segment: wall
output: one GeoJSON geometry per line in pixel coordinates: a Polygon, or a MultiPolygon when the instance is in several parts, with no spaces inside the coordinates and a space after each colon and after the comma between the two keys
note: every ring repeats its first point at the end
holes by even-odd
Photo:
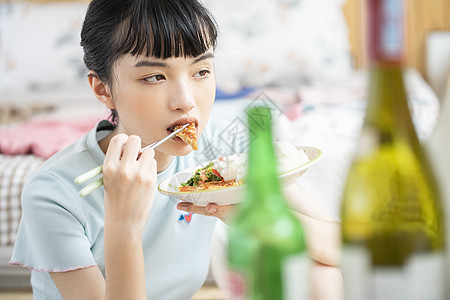
{"type": "MultiPolygon", "coordinates": [[[[407,64],[419,70],[425,78],[427,78],[426,69],[426,42],[427,34],[432,31],[450,31],[450,0],[404,0],[406,4],[407,16],[407,64]]],[[[364,37],[365,35],[364,4],[366,0],[346,0],[343,9],[349,28],[349,35],[355,68],[362,68],[366,66],[365,47],[364,37]]],[[[75,1],[73,0],[29,0],[27,1],[41,3],[45,2],[64,1],[75,1]]],[[[21,1],[19,0],[0,0],[0,2],[9,1],[21,1]]]]}

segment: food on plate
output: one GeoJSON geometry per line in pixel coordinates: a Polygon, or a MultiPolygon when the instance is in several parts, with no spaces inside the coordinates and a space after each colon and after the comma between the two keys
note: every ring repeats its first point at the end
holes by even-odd
{"type": "Polygon", "coordinates": [[[242,183],[236,180],[225,180],[218,171],[214,168],[214,162],[211,162],[204,167],[196,170],[193,176],[189,178],[186,182],[181,184],[181,186],[177,189],[181,192],[187,192],[201,190],[212,190],[237,185],[242,183]]]}
{"type": "Polygon", "coordinates": [[[277,156],[278,172],[282,174],[299,167],[309,162],[309,158],[303,150],[298,148],[289,142],[284,140],[279,141],[275,142],[275,155],[277,156]]]}
{"type": "MultiPolygon", "coordinates": [[[[222,157],[207,164],[206,166],[195,171],[194,175],[178,187],[178,192],[185,192],[213,190],[239,185],[245,182],[246,169],[247,163],[247,153],[240,153],[226,157],[222,157]]],[[[299,167],[307,163],[309,159],[305,152],[286,141],[277,141],[275,144],[275,153],[277,158],[278,172],[282,174],[299,167]]]]}
{"type": "MultiPolygon", "coordinates": [[[[275,154],[277,158],[277,163],[278,173],[282,174],[299,167],[303,165],[310,160],[303,150],[299,149],[287,141],[281,140],[275,142],[275,154]]],[[[246,174],[247,158],[246,152],[229,156],[225,158],[221,158],[215,162],[215,167],[224,178],[226,180],[236,179],[239,180],[243,179],[246,174]]]]}
{"type": "MultiPolygon", "coordinates": [[[[190,123],[188,127],[176,134],[179,137],[186,143],[191,146],[193,150],[198,150],[198,141],[196,131],[195,123],[190,123]]],[[[174,128],[175,131],[185,125],[184,124],[182,125],[176,125],[174,128]]]]}

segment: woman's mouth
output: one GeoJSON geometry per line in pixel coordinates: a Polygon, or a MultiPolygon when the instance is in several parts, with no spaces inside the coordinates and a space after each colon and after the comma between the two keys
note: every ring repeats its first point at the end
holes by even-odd
{"type": "MultiPolygon", "coordinates": [[[[181,138],[176,135],[172,138],[173,141],[178,142],[183,142],[181,138]]],[[[175,129],[174,130],[175,126],[170,126],[172,127],[167,128],[167,133],[168,135],[172,133],[175,129]]]]}
{"type": "Polygon", "coordinates": [[[189,126],[184,126],[185,128],[176,134],[177,135],[171,139],[175,141],[176,142],[178,142],[187,144],[191,146],[193,150],[197,150],[198,149],[197,130],[196,122],[189,122],[181,123],[183,122],[178,122],[173,125],[169,127],[166,129],[168,133],[169,134],[170,134],[175,130],[179,130],[183,125],[187,125],[189,126]]]}
{"type": "MultiPolygon", "coordinates": [[[[170,134],[175,130],[177,126],[181,126],[187,124],[194,123],[195,129],[197,129],[198,125],[198,123],[197,119],[189,117],[190,118],[183,118],[178,120],[170,125],[166,130],[168,134],[170,134]]],[[[173,138],[176,139],[176,138],[177,137],[173,138]]]]}
{"type": "Polygon", "coordinates": [[[167,129],[171,131],[171,132],[173,131],[175,126],[188,124],[193,123],[195,124],[195,127],[198,127],[198,122],[197,118],[193,117],[182,117],[172,123],[171,123],[167,129]]]}

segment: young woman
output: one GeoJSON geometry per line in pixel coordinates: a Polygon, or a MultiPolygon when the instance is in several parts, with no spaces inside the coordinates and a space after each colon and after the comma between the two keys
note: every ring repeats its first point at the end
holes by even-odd
{"type": "MultiPolygon", "coordinates": [[[[97,99],[113,112],[112,122],[102,121],[83,138],[46,161],[27,181],[22,196],[23,214],[11,263],[25,266],[32,269],[31,282],[35,299],[190,299],[202,285],[208,272],[210,257],[210,245],[216,218],[224,218],[231,207],[211,204],[205,207],[197,207],[187,203],[180,203],[155,191],[159,182],[172,174],[198,164],[200,151],[192,151],[191,147],[176,137],[153,150],[146,150],[139,156],[140,148],[169,135],[171,127],[178,124],[195,123],[201,149],[213,142],[217,149],[229,149],[224,155],[243,150],[229,147],[229,143],[218,138],[225,125],[208,119],[215,98],[214,55],[217,33],[215,22],[206,9],[195,0],[93,0],[89,6],[81,34],[81,44],[84,50],[84,60],[89,72],[88,80],[97,99]],[[80,187],[72,183],[75,177],[103,163],[104,186],[83,198],[78,195],[80,187]],[[194,212],[189,223],[179,221],[181,211],[194,212]]],[[[336,263],[335,251],[330,249],[319,237],[323,233],[325,242],[336,227],[324,229],[320,220],[314,218],[321,213],[298,200],[296,206],[310,217],[304,217],[305,226],[312,237],[310,247],[313,258],[325,264],[336,263]]]]}

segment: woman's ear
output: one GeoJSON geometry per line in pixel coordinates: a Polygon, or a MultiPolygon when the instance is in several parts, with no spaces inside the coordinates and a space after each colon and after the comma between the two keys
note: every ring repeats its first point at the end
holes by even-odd
{"type": "Polygon", "coordinates": [[[92,90],[97,99],[102,103],[108,108],[111,109],[115,109],[115,107],[111,94],[109,86],[104,83],[98,76],[95,72],[91,71],[90,71],[88,75],[88,80],[92,90]]]}

